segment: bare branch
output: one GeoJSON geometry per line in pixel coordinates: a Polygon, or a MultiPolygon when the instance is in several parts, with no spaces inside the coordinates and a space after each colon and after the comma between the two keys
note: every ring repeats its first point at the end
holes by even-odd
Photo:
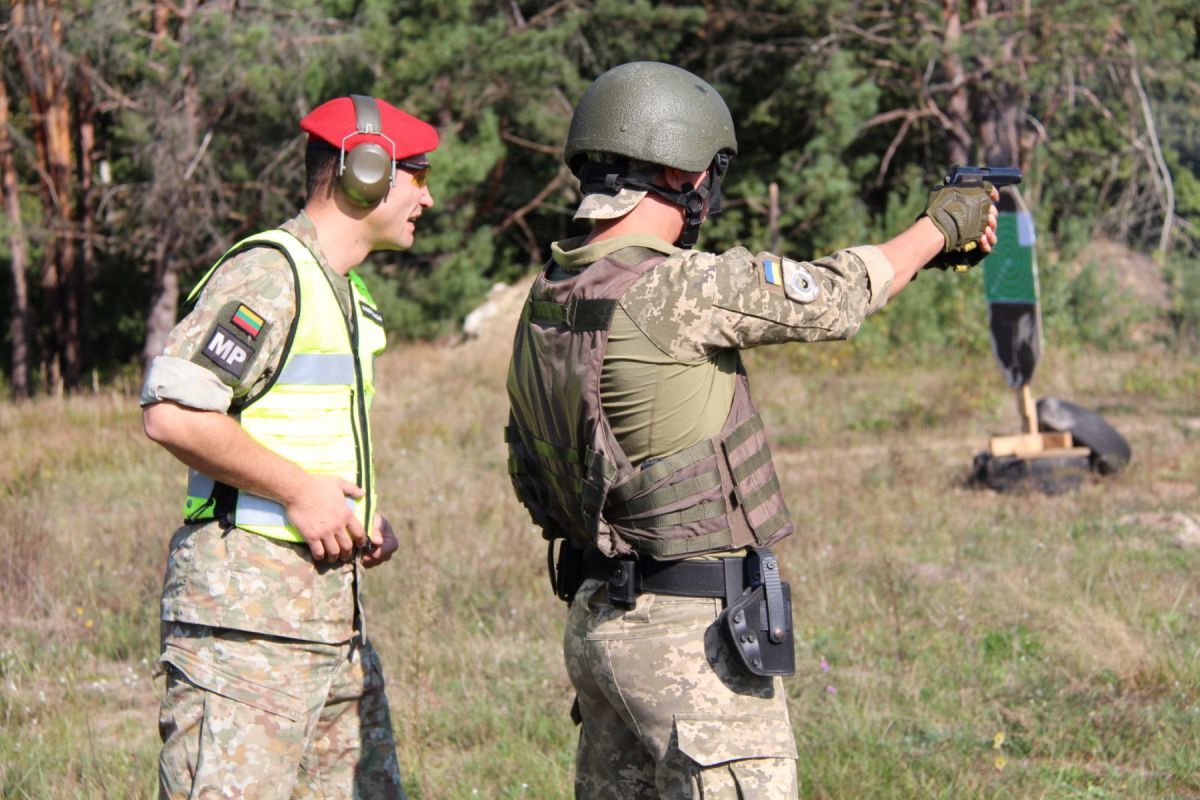
{"type": "Polygon", "coordinates": [[[515,223],[524,223],[524,217],[537,208],[554,192],[568,184],[571,174],[563,164],[556,175],[528,202],[510,214],[498,225],[493,230],[493,234],[498,235],[515,223]]]}
{"type": "Polygon", "coordinates": [[[504,129],[501,133],[502,139],[525,148],[538,152],[557,157],[561,157],[563,152],[563,147],[557,146],[547,145],[532,141],[516,135],[504,129]]]}
{"type": "MultiPolygon", "coordinates": [[[[1131,69],[1131,80],[1138,97],[1149,137],[1153,157],[1152,166],[1152,175],[1163,202],[1164,217],[1159,240],[1159,251],[1164,254],[1169,250],[1172,222],[1175,217],[1175,195],[1173,183],[1160,146],[1159,137],[1148,97],[1143,86],[1137,66],[1135,62],[1131,69]]],[[[1132,56],[1136,59],[1135,45],[1130,41],[1129,48],[1132,56]]]]}
{"type": "Polygon", "coordinates": [[[914,120],[917,115],[910,115],[905,117],[902,124],[890,143],[882,159],[875,183],[876,187],[882,186],[892,159],[899,146],[903,141],[914,120]]]}

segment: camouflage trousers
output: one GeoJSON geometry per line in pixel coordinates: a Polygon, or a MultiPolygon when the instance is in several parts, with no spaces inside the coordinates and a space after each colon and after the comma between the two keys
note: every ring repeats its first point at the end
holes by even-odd
{"type": "Polygon", "coordinates": [[[380,664],[372,647],[356,639],[342,645],[308,642],[189,624],[163,622],[163,662],[167,674],[166,689],[158,725],[163,743],[159,766],[160,798],[404,798],[380,664]]]}
{"type": "Polygon", "coordinates": [[[642,594],[631,611],[608,604],[606,584],[587,579],[572,604],[565,635],[564,650],[567,670],[576,690],[581,727],[576,763],[576,797],[585,800],[784,800],[797,797],[796,748],[781,680],[750,676],[735,666],[735,659],[713,624],[723,607],[719,599],[642,594]]]}

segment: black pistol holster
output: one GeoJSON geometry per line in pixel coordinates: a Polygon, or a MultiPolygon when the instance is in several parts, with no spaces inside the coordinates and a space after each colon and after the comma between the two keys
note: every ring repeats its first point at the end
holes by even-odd
{"type": "Polygon", "coordinates": [[[548,541],[547,556],[547,564],[551,586],[558,598],[570,604],[583,580],[583,551],[575,548],[566,539],[552,539],[548,541]],[[557,560],[555,556],[555,542],[559,542],[557,560]]]}
{"type": "Polygon", "coordinates": [[[789,676],[795,674],[795,661],[790,586],[781,580],[778,561],[768,548],[750,548],[744,562],[744,591],[737,597],[728,597],[726,607],[716,623],[748,673],[759,676],[789,676]]]}

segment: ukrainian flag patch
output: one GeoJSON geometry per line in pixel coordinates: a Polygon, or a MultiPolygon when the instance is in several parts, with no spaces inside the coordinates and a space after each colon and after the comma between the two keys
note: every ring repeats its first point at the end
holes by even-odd
{"type": "Polygon", "coordinates": [[[783,281],[781,266],[778,260],[770,257],[765,257],[761,259],[762,269],[762,276],[764,283],[778,287],[782,287],[783,281]]]}

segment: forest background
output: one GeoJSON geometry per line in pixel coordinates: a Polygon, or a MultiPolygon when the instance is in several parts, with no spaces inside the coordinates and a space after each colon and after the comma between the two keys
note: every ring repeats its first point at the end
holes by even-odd
{"type": "MultiPolygon", "coordinates": [[[[1128,331],[1128,307],[1110,273],[1076,257],[1098,238],[1153,255],[1167,291],[1155,309],[1171,342],[1195,347],[1200,339],[1200,7],[1188,0],[862,2],[858,0],[667,3],[566,0],[535,2],[303,0],[283,5],[214,0],[18,0],[0,7],[0,163],[4,209],[0,217],[0,307],[5,310],[3,371],[12,397],[122,381],[137,385],[144,360],[158,352],[178,313],[180,293],[237,238],[288,218],[301,205],[303,137],[296,120],[324,99],[353,92],[376,94],[438,125],[444,144],[433,156],[435,211],[424,216],[414,249],[368,262],[390,328],[398,337],[431,337],[451,332],[494,282],[518,279],[547,256],[548,242],[580,230],[569,221],[578,186],[559,160],[572,105],[595,75],[625,60],[664,60],[684,66],[714,83],[732,108],[741,149],[727,181],[728,211],[705,227],[709,250],[743,241],[803,258],[895,234],[919,212],[929,186],[952,162],[1019,165],[1027,172],[1023,191],[1038,220],[1044,317],[1059,341],[1120,343],[1128,331]]],[[[896,342],[985,353],[977,282],[921,281],[910,300],[870,329],[863,347],[884,352],[896,342]]]]}
{"type": "Polygon", "coordinates": [[[568,717],[573,692],[561,662],[562,608],[547,588],[543,544],[505,479],[503,385],[522,287],[550,241],[582,230],[570,221],[578,192],[558,160],[572,105],[595,75],[628,59],[678,62],[714,83],[731,105],[741,147],[727,180],[728,212],[706,224],[700,245],[713,251],[738,242],[803,258],[897,233],[919,213],[929,186],[950,163],[1020,164],[1027,176],[1022,191],[1036,218],[1046,345],[1035,388],[1097,410],[1131,441],[1132,464],[1062,495],[1003,494],[966,488],[972,457],[991,432],[1016,432],[1016,408],[990,357],[981,272],[924,275],[845,343],[756,349],[745,356],[798,532],[777,548],[794,593],[798,673],[786,682],[805,796],[816,798],[1200,798],[1200,162],[1200,5],[1191,0],[972,2],[458,2],[0,1],[0,295],[3,377],[0,432],[0,798],[106,798],[155,796],[158,602],[169,532],[177,526],[185,471],[142,435],[136,399],[145,358],[157,352],[193,279],[239,237],[289,218],[301,202],[303,138],[296,121],[324,98],[369,91],[438,124],[444,144],[433,156],[435,208],[422,216],[413,250],[373,257],[364,269],[393,333],[373,411],[381,497],[404,548],[390,564],[367,575],[368,630],[384,662],[405,786],[413,800],[570,797],[577,730],[568,717]],[[487,295],[497,310],[476,339],[458,337],[459,321],[487,295]]]}

